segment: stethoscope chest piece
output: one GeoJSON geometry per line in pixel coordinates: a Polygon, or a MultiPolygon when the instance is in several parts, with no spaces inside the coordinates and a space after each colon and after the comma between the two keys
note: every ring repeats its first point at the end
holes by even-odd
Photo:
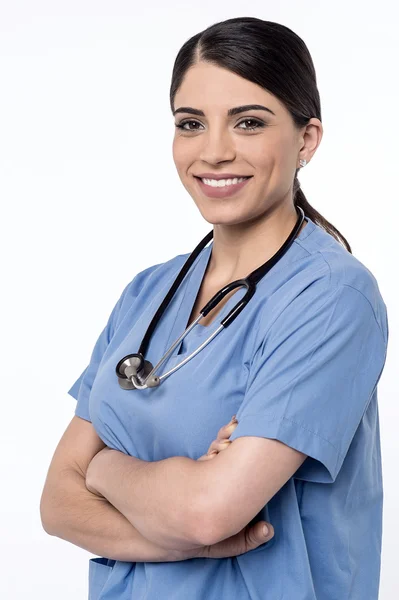
{"type": "MultiPolygon", "coordinates": [[[[137,353],[133,353],[125,356],[118,363],[115,370],[117,375],[120,387],[126,390],[140,389],[134,385],[133,378],[137,380],[140,386],[142,385],[144,381],[153,369],[153,366],[150,361],[145,360],[141,354],[137,353]]],[[[155,387],[160,384],[156,383],[158,379],[155,375],[153,385],[147,387],[155,387]]]]}

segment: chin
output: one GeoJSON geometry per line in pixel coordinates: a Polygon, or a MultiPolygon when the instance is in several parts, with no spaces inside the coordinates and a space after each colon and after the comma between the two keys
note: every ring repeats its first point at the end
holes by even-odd
{"type": "Polygon", "coordinates": [[[246,220],[244,216],[238,216],[234,217],[231,213],[231,209],[229,209],[230,214],[222,215],[220,211],[215,210],[212,215],[212,211],[200,211],[201,215],[205,221],[212,225],[236,225],[242,223],[246,220]]]}

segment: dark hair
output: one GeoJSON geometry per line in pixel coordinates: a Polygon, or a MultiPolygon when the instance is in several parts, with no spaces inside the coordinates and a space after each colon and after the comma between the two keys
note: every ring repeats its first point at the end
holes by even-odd
{"type": "MultiPolygon", "coordinates": [[[[206,62],[226,69],[262,87],[278,98],[285,106],[291,115],[295,126],[300,128],[306,125],[313,116],[321,120],[320,96],[317,87],[315,70],[311,56],[303,40],[289,28],[281,24],[252,17],[239,17],[230,19],[214,24],[187,40],[178,52],[173,69],[170,91],[170,104],[173,113],[175,95],[181,84],[187,70],[199,62],[206,62]]],[[[301,188],[296,169],[293,185],[294,204],[300,206],[308,217],[323,228],[351,252],[351,247],[343,235],[309,204],[301,188]]]]}

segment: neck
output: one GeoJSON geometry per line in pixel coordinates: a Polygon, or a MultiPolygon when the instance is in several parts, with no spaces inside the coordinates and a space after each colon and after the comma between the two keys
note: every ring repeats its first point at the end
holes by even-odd
{"type": "MultiPolygon", "coordinates": [[[[246,276],[273,256],[283,244],[288,237],[295,225],[299,215],[292,203],[283,205],[264,214],[261,218],[254,222],[241,223],[237,225],[214,225],[212,252],[207,271],[207,277],[213,284],[222,286],[232,281],[246,276]]],[[[300,231],[306,224],[305,220],[300,231]]]]}

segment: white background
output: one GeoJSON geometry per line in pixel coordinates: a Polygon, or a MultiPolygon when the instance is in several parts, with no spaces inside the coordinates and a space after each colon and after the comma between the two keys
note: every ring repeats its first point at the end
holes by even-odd
{"type": "Polygon", "coordinates": [[[172,68],[178,50],[188,38],[216,22],[237,16],[252,16],[286,24],[305,40],[314,61],[322,104],[323,140],[311,163],[298,174],[308,201],[342,232],[351,244],[354,255],[374,273],[389,312],[390,342],[387,363],[379,384],[379,397],[384,475],[384,530],[380,600],[398,598],[397,555],[399,489],[397,483],[399,451],[398,420],[398,231],[398,68],[397,5],[394,0],[377,2],[236,2],[132,2],[118,0],[18,1],[0,0],[0,74],[1,320],[1,512],[1,596],[7,600],[31,598],[86,599],[89,552],[48,534],[41,527],[39,503],[46,472],[58,441],[74,413],[75,400],[66,393],[88,362],[94,344],[124,286],[142,269],[192,250],[212,227],[201,215],[179,179],[172,157],[174,122],[168,102],[172,68]]]}

